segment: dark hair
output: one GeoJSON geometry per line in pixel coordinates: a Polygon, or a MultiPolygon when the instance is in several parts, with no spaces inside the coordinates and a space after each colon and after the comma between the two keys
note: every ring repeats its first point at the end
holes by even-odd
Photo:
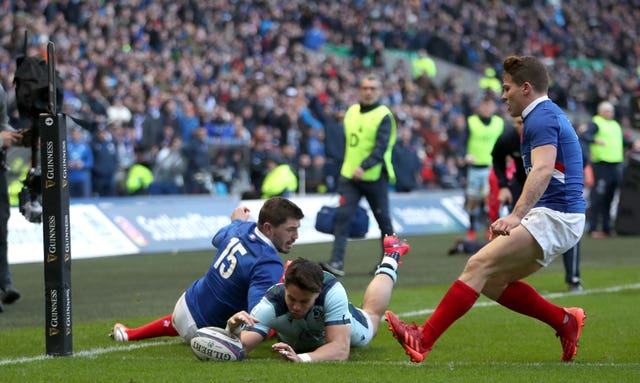
{"type": "Polygon", "coordinates": [[[273,197],[265,201],[265,202],[260,210],[258,220],[258,227],[260,228],[267,222],[271,223],[274,226],[278,226],[286,222],[290,218],[301,220],[304,216],[302,210],[295,204],[286,198],[278,197],[273,197]]]}
{"type": "Polygon", "coordinates": [[[540,93],[545,93],[548,91],[549,83],[549,76],[545,65],[539,60],[532,56],[509,56],[504,60],[503,65],[504,72],[510,75],[514,84],[521,85],[526,82],[530,83],[535,92],[540,93]]]}
{"type": "Polygon", "coordinates": [[[294,285],[303,290],[315,293],[321,292],[323,286],[324,274],[320,265],[315,262],[299,257],[298,257],[287,267],[284,278],[284,282],[285,286],[294,285]]]}

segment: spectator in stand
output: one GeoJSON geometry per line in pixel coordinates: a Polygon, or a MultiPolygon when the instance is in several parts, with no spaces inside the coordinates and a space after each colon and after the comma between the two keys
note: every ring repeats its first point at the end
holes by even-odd
{"type": "Polygon", "coordinates": [[[125,183],[128,196],[129,195],[147,195],[149,187],[153,181],[153,174],[150,168],[151,166],[151,161],[149,152],[143,147],[137,146],[135,149],[136,160],[127,173],[127,177],[125,183]]]}
{"type": "Polygon", "coordinates": [[[196,129],[201,125],[200,120],[196,112],[196,107],[192,102],[188,102],[184,107],[183,113],[178,116],[179,125],[182,132],[182,142],[188,142],[193,136],[192,132],[196,129]]]}
{"type": "Polygon", "coordinates": [[[425,49],[419,49],[416,57],[415,57],[411,63],[412,67],[412,74],[414,79],[418,80],[422,77],[432,80],[436,77],[437,71],[436,65],[434,60],[430,57],[425,49]]]}
{"type": "Polygon", "coordinates": [[[323,104],[318,97],[313,97],[310,103],[310,108],[313,114],[316,115],[324,127],[324,142],[330,145],[324,144],[325,162],[324,170],[326,187],[328,193],[335,193],[341,165],[344,156],[345,144],[344,130],[342,122],[344,115],[343,111],[332,112],[327,104],[323,104]]]}
{"type": "Polygon", "coordinates": [[[181,126],[179,118],[181,112],[177,102],[171,98],[166,100],[160,110],[162,120],[162,124],[163,128],[167,126],[172,127],[176,135],[182,135],[181,126]]]}
{"type": "Polygon", "coordinates": [[[70,138],[67,143],[67,154],[68,168],[69,194],[71,198],[82,197],[90,197],[92,194],[92,170],[94,163],[93,153],[87,138],[87,133],[79,126],[75,125],[70,128],[70,138]]]}
{"type": "Polygon", "coordinates": [[[182,139],[178,135],[171,138],[168,144],[162,146],[155,157],[152,169],[153,175],[153,181],[149,186],[149,194],[180,194],[183,192],[184,180],[184,176],[187,164],[182,152],[182,139]]]}
{"type": "Polygon", "coordinates": [[[396,179],[395,190],[398,192],[410,192],[417,189],[422,182],[421,175],[421,162],[415,147],[411,129],[405,127],[400,130],[399,138],[393,149],[392,158],[394,169],[403,169],[396,173],[397,181],[396,179]]]}
{"type": "MultiPolygon", "coordinates": [[[[450,123],[447,102],[456,113],[469,114],[464,104],[470,93],[459,84],[464,77],[454,71],[442,85],[428,91],[414,82],[410,64],[394,65],[387,54],[388,50],[404,50],[408,53],[424,49],[434,58],[463,66],[471,72],[480,73],[483,68],[498,68],[506,50],[527,52],[543,57],[554,75],[556,102],[571,113],[582,114],[595,108],[602,95],[621,101],[617,112],[619,121],[631,116],[625,101],[635,94],[638,82],[636,70],[639,53],[633,47],[640,32],[633,2],[620,2],[601,13],[596,3],[581,7],[569,7],[566,2],[523,2],[516,4],[502,0],[487,8],[485,2],[460,2],[456,8],[443,0],[412,2],[412,7],[398,1],[381,6],[379,2],[326,2],[314,7],[300,0],[287,2],[292,9],[308,9],[300,19],[282,17],[283,8],[272,7],[270,2],[240,1],[236,3],[197,2],[185,8],[163,0],[146,1],[136,5],[107,0],[101,2],[63,3],[11,1],[0,15],[0,35],[5,36],[0,43],[0,78],[11,78],[14,66],[11,59],[22,53],[22,35],[27,27],[33,36],[28,43],[29,54],[46,52],[44,43],[51,39],[59,48],[57,67],[69,83],[73,106],[83,117],[106,118],[106,105],[96,105],[94,101],[122,97],[123,104],[133,112],[132,124],[136,130],[136,139],[149,149],[156,144],[157,133],[150,125],[154,118],[143,118],[171,98],[178,103],[178,120],[185,114],[188,103],[195,105],[197,116],[206,116],[218,103],[235,115],[243,115],[245,127],[252,133],[259,124],[270,125],[280,132],[278,140],[295,136],[295,122],[279,111],[286,103],[286,88],[293,86],[303,100],[316,92],[306,93],[315,78],[326,84],[325,92],[318,93],[329,114],[346,108],[353,100],[352,89],[371,58],[376,66],[381,56],[385,58],[385,76],[394,86],[384,86],[389,92],[389,105],[416,106],[433,109],[450,123]],[[325,40],[322,52],[304,48],[305,33],[313,26],[314,20],[320,21],[325,40]],[[470,17],[486,11],[487,17],[476,20],[470,17]],[[436,28],[443,25],[452,26],[444,33],[436,28]],[[521,25],[537,25],[541,28],[522,28],[521,25]],[[256,14],[264,24],[256,23],[256,14]]],[[[326,126],[327,142],[331,142],[329,130],[326,126]]],[[[417,107],[411,114],[420,114],[417,107]]]]}
{"type": "Polygon", "coordinates": [[[133,127],[129,126],[122,126],[115,124],[109,125],[111,134],[116,151],[118,160],[118,168],[116,171],[115,179],[117,194],[122,195],[126,194],[125,181],[128,170],[135,162],[135,154],[134,150],[135,142],[135,132],[133,127]]]}
{"type": "Polygon", "coordinates": [[[130,123],[132,118],[132,113],[130,109],[125,105],[121,96],[117,94],[113,99],[112,103],[108,106],[106,111],[108,119],[108,123],[112,123],[125,124],[130,123]]]}
{"type": "Polygon", "coordinates": [[[94,195],[102,197],[111,197],[116,195],[116,175],[119,165],[118,152],[109,130],[106,126],[99,126],[91,141],[91,147],[94,160],[94,165],[91,172],[92,176],[92,186],[94,195]]]}
{"type": "Polygon", "coordinates": [[[324,30],[320,19],[317,18],[313,20],[313,25],[306,31],[305,36],[303,42],[304,46],[312,50],[317,51],[321,50],[324,45],[326,41],[325,31],[324,30]]]}
{"type": "Polygon", "coordinates": [[[209,168],[210,164],[209,155],[209,147],[206,127],[201,126],[194,130],[192,139],[183,147],[183,154],[187,164],[184,178],[186,194],[201,194],[211,192],[207,188],[205,183],[207,174],[209,174],[209,168]]]}
{"type": "Polygon", "coordinates": [[[300,166],[299,174],[301,186],[302,186],[302,168],[304,171],[304,180],[305,192],[309,194],[326,193],[325,177],[324,176],[325,158],[321,155],[317,155],[311,158],[308,154],[301,154],[299,160],[299,168],[300,166]]]}
{"type": "Polygon", "coordinates": [[[481,90],[489,92],[493,96],[499,95],[502,90],[502,84],[500,80],[496,75],[496,70],[488,66],[484,71],[483,76],[479,79],[479,83],[478,85],[481,90]]]}
{"type": "Polygon", "coordinates": [[[261,199],[267,199],[276,196],[287,197],[298,189],[298,179],[291,166],[281,159],[270,156],[265,160],[266,170],[266,174],[261,186],[261,199]]]}
{"type": "Polygon", "coordinates": [[[142,131],[139,139],[138,144],[144,147],[151,149],[157,147],[161,136],[164,123],[160,110],[160,100],[156,97],[150,97],[147,101],[147,109],[141,127],[142,131]]]}

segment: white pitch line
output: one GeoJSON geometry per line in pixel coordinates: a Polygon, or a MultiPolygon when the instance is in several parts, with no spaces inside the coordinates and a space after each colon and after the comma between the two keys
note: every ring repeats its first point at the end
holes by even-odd
{"type": "MultiPolygon", "coordinates": [[[[182,342],[182,340],[178,341],[161,341],[138,343],[130,343],[111,347],[80,351],[71,355],[74,357],[85,357],[90,358],[99,355],[119,351],[127,351],[163,345],[173,344],[182,342]]],[[[48,359],[55,359],[56,357],[45,355],[39,355],[41,356],[30,357],[26,357],[11,359],[6,359],[0,360],[0,366],[27,363],[45,360],[48,359]]]]}
{"type": "MultiPolygon", "coordinates": [[[[175,340],[171,341],[161,341],[137,343],[128,343],[111,347],[80,351],[73,354],[73,357],[84,357],[89,358],[108,353],[120,351],[126,351],[170,344],[182,343],[182,340],[175,340]]],[[[613,293],[628,290],[636,290],[640,289],[640,284],[624,285],[598,289],[590,289],[580,292],[554,293],[543,295],[547,298],[557,298],[575,295],[583,295],[603,293],[613,293]]],[[[50,359],[54,359],[55,357],[44,355],[18,358],[10,359],[0,359],[0,366],[21,364],[40,361],[50,359]]],[[[398,317],[423,315],[432,313],[435,309],[423,309],[423,310],[401,313],[398,317]]],[[[473,307],[485,307],[497,305],[497,302],[478,302],[473,307]]],[[[616,366],[619,364],[611,364],[605,363],[601,366],[616,366]]]]}
{"type": "MultiPolygon", "coordinates": [[[[543,294],[543,297],[549,299],[560,298],[579,295],[587,295],[603,293],[613,293],[628,290],[636,290],[640,289],[640,284],[632,284],[628,285],[616,286],[606,288],[594,289],[588,289],[578,292],[571,292],[557,293],[543,294]]],[[[406,312],[396,315],[399,317],[415,316],[429,314],[433,313],[435,309],[424,309],[416,311],[406,312]]],[[[495,301],[491,301],[487,302],[476,302],[473,307],[488,307],[498,305],[495,301]]]]}

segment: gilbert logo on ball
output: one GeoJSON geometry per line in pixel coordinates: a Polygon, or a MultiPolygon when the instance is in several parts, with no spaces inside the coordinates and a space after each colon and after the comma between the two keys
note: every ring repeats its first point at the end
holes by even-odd
{"type": "Polygon", "coordinates": [[[238,361],[244,359],[244,350],[241,342],[239,338],[231,334],[227,333],[224,329],[216,327],[207,327],[198,330],[190,342],[192,351],[197,358],[204,361],[238,361]]]}

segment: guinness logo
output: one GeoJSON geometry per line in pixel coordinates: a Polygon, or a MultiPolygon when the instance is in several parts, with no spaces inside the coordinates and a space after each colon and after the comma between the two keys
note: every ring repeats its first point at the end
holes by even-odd
{"type": "Polygon", "coordinates": [[[47,260],[48,264],[49,262],[53,262],[57,260],[57,256],[54,254],[48,253],[47,256],[47,260]]]}
{"type": "Polygon", "coordinates": [[[48,335],[50,336],[54,336],[58,335],[60,331],[56,328],[50,327],[49,330],[48,335]]]}
{"type": "Polygon", "coordinates": [[[55,186],[55,182],[50,180],[45,180],[45,188],[49,189],[50,188],[55,186]]]}

